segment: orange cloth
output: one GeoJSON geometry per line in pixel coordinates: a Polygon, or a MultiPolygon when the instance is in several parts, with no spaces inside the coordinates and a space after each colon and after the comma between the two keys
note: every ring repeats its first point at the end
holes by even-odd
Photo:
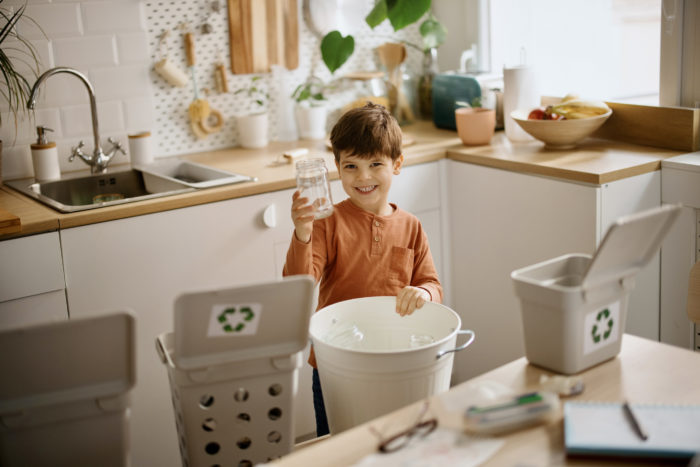
{"type": "MultiPolygon", "coordinates": [[[[431,295],[431,301],[440,303],[442,299],[442,289],[432,258],[427,237],[417,217],[391,204],[395,211],[390,216],[379,216],[357,207],[349,199],[334,205],[334,213],[329,217],[315,221],[311,240],[308,244],[300,242],[293,233],[282,275],[310,274],[320,281],[318,309],[346,300],[371,296],[396,296],[400,290],[409,285],[425,289],[431,295]]],[[[312,348],[308,363],[316,367],[315,355],[312,348]]]]}

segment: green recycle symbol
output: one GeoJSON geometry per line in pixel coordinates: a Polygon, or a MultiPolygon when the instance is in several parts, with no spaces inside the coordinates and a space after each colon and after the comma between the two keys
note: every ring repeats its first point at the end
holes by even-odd
{"type": "Polygon", "coordinates": [[[610,316],[610,311],[606,308],[599,312],[596,317],[596,324],[594,324],[592,328],[591,333],[594,343],[601,342],[601,336],[603,340],[607,340],[611,334],[613,328],[614,320],[610,316]],[[607,320],[607,330],[604,330],[601,335],[599,331],[598,323],[604,320],[607,320]]]}
{"type": "MultiPolygon", "coordinates": [[[[230,307],[224,310],[217,318],[218,322],[222,325],[223,330],[228,333],[233,332],[239,332],[243,330],[245,326],[245,322],[239,322],[234,328],[228,321],[228,315],[233,315],[237,312],[236,308],[230,307]]],[[[244,321],[251,321],[254,317],[254,313],[250,307],[244,306],[239,309],[238,312],[240,314],[245,314],[244,321]]]]}

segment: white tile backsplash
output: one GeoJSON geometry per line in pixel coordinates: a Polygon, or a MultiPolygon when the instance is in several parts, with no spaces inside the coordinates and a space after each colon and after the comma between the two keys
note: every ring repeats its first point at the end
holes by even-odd
{"type": "Polygon", "coordinates": [[[148,77],[148,71],[146,67],[142,65],[138,66],[122,66],[115,68],[106,68],[94,69],[90,71],[90,79],[95,89],[96,94],[100,100],[111,99],[124,99],[139,96],[147,96],[151,94],[151,86],[148,77]]]}
{"type": "Polygon", "coordinates": [[[117,35],[117,56],[119,64],[145,63],[150,61],[150,55],[147,33],[142,32],[136,33],[121,33],[117,35]]]}
{"type": "Polygon", "coordinates": [[[105,136],[109,134],[125,132],[125,121],[123,109],[123,103],[119,100],[102,102],[97,105],[99,126],[100,134],[105,136]]]}
{"type": "Polygon", "coordinates": [[[53,50],[54,60],[57,66],[77,67],[80,66],[113,66],[117,64],[115,39],[114,35],[104,35],[100,36],[85,36],[77,38],[57,39],[53,41],[53,50]]]}
{"type": "Polygon", "coordinates": [[[107,31],[115,32],[144,31],[146,30],[142,6],[140,3],[105,1],[103,2],[90,2],[82,3],[82,9],[85,31],[86,34],[101,34],[107,31]]]}
{"type": "Polygon", "coordinates": [[[21,145],[6,147],[4,142],[3,144],[2,155],[2,174],[3,180],[9,180],[15,178],[19,178],[33,176],[33,170],[29,145],[21,145]]]}
{"type": "MultiPolygon", "coordinates": [[[[63,132],[65,137],[72,138],[78,137],[84,135],[92,135],[91,111],[89,105],[78,105],[70,106],[66,105],[61,107],[60,110],[61,119],[63,123],[63,132]]],[[[85,143],[87,144],[93,139],[91,138],[85,143]]]]}
{"type": "Polygon", "coordinates": [[[142,97],[124,100],[124,111],[127,134],[132,134],[144,131],[153,131],[154,113],[154,102],[151,96],[142,97]]]}
{"type": "Polygon", "coordinates": [[[29,21],[24,21],[19,24],[17,30],[20,35],[29,39],[41,39],[47,37],[51,39],[62,37],[74,37],[82,35],[83,31],[82,23],[80,15],[80,3],[67,3],[63,4],[31,4],[26,7],[26,15],[34,20],[34,23],[29,21]],[[37,23],[41,29],[36,27],[37,23]]]}

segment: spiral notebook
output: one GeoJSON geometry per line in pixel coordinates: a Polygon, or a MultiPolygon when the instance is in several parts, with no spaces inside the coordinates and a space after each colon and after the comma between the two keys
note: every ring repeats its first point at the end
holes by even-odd
{"type": "Polygon", "coordinates": [[[700,451],[700,405],[674,405],[630,404],[635,417],[648,436],[646,440],[642,439],[623,410],[623,403],[591,402],[567,402],[564,406],[565,445],[567,454],[636,457],[690,458],[700,451]]]}

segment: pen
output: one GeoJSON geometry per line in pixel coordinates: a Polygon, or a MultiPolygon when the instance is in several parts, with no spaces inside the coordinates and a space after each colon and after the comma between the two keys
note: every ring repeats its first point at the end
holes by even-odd
{"type": "Polygon", "coordinates": [[[627,416],[634,430],[641,440],[646,441],[648,436],[639,422],[638,418],[634,414],[628,402],[626,400],[623,404],[623,410],[627,416]]]}

